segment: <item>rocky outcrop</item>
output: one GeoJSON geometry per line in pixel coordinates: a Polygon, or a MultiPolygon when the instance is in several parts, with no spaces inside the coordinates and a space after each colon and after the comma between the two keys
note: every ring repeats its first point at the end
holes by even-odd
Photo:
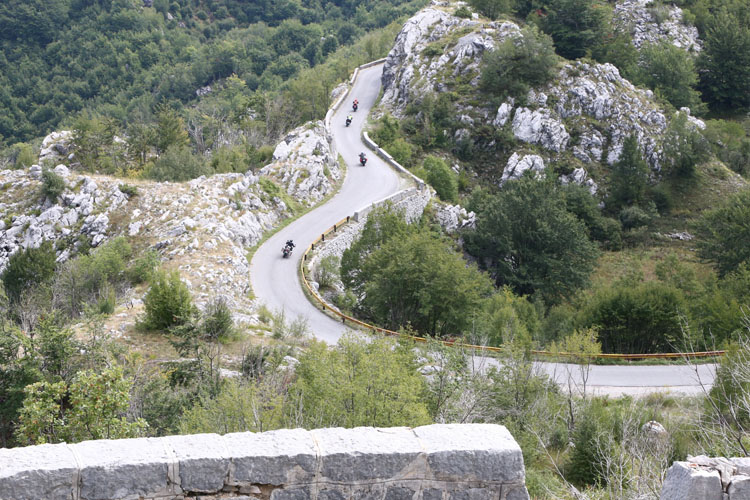
{"type": "Polygon", "coordinates": [[[500,183],[501,187],[507,181],[521,178],[525,172],[530,171],[537,175],[543,175],[545,167],[543,159],[537,155],[526,155],[522,156],[517,153],[514,153],[509,159],[504,169],[500,183]]]}
{"type": "Polygon", "coordinates": [[[661,493],[660,500],[744,500],[750,498],[750,458],[745,457],[728,459],[723,457],[688,456],[687,461],[677,461],[668,469],[661,493]]]}
{"type": "Polygon", "coordinates": [[[27,170],[0,171],[0,185],[3,191],[3,200],[0,205],[0,271],[4,269],[10,256],[20,249],[38,247],[46,240],[55,241],[69,239],[71,244],[58,252],[58,261],[63,261],[83,243],[96,247],[106,239],[109,227],[109,214],[128,203],[128,197],[118,187],[118,183],[104,183],[100,185],[91,176],[71,176],[64,165],[59,165],[55,170],[66,181],[66,189],[58,200],[52,201],[42,196],[39,181],[41,169],[36,165],[27,170]]]}
{"type": "Polygon", "coordinates": [[[621,0],[615,6],[613,19],[614,25],[631,34],[634,46],[639,48],[646,44],[653,44],[667,41],[678,47],[693,52],[698,52],[702,49],[697,28],[685,24],[682,9],[673,5],[658,4],[650,0],[621,0]]]}
{"type": "Polygon", "coordinates": [[[478,70],[482,54],[487,50],[492,50],[498,42],[521,33],[518,26],[509,22],[493,22],[484,24],[478,21],[459,18],[437,8],[428,8],[419,12],[406,22],[386,60],[382,78],[384,94],[382,100],[396,116],[402,115],[408,103],[417,100],[427,92],[447,90],[450,82],[459,76],[468,76],[474,86],[478,85],[478,70]],[[449,46],[445,45],[444,38],[463,31],[470,31],[449,46]]]}
{"type": "MultiPolygon", "coordinates": [[[[122,180],[105,176],[72,174],[65,165],[58,165],[54,170],[65,179],[66,188],[58,200],[43,200],[41,193],[41,167],[33,166],[27,170],[0,170],[0,271],[5,267],[10,256],[22,248],[36,247],[46,240],[55,241],[59,263],[67,260],[81,244],[99,246],[112,237],[121,235],[158,251],[168,268],[178,269],[183,279],[189,286],[199,306],[217,297],[222,297],[235,312],[235,319],[245,322],[247,312],[254,309],[250,296],[249,267],[246,256],[249,248],[257,244],[266,232],[278,225],[281,220],[292,215],[287,202],[309,206],[329,194],[342,174],[328,144],[321,121],[293,130],[276,149],[274,160],[257,175],[252,172],[217,175],[195,179],[185,183],[159,183],[147,181],[129,181],[130,189],[124,187],[122,180]]],[[[50,134],[55,137],[71,137],[66,134],[50,134]]],[[[135,314],[127,314],[129,319],[135,320],[135,314]]],[[[140,302],[139,297],[133,297],[134,304],[140,302]]]]}
{"type": "Polygon", "coordinates": [[[273,155],[273,163],[261,169],[260,173],[277,181],[283,186],[288,194],[308,206],[313,205],[318,202],[333,191],[335,181],[339,179],[342,174],[337,161],[330,150],[323,121],[318,121],[301,126],[290,133],[277,146],[273,155]]]}
{"type": "Polygon", "coordinates": [[[454,424],[417,427],[334,429],[285,429],[262,433],[206,434],[136,439],[90,441],[74,444],[41,445],[24,448],[0,449],[0,494],[4,500],[44,499],[48,500],[79,499],[120,500],[140,498],[146,500],[175,500],[187,498],[216,499],[330,500],[347,498],[437,500],[481,499],[528,500],[521,449],[505,427],[492,424],[454,424]]]}
{"type": "Polygon", "coordinates": [[[405,24],[386,60],[383,75],[384,90],[382,102],[397,118],[405,115],[407,106],[429,93],[452,91],[458,96],[455,100],[456,129],[453,134],[457,141],[468,140],[481,135],[473,133],[473,129],[489,124],[512,135],[520,144],[509,154],[519,156],[509,162],[502,174],[502,182],[533,166],[537,170],[563,159],[573,164],[574,171],[562,180],[586,184],[593,192],[597,184],[589,176],[587,164],[602,162],[611,165],[618,160],[625,140],[630,134],[637,137],[644,156],[656,171],[660,166],[661,142],[669,120],[656,102],[651,91],[636,88],[620,75],[616,67],[610,64],[594,64],[578,61],[565,64],[551,83],[531,90],[524,99],[509,99],[497,107],[478,106],[476,93],[468,89],[478,87],[481,56],[505,40],[522,36],[520,28],[511,22],[494,22],[454,17],[452,5],[445,7],[434,5],[419,12],[405,24]],[[528,164],[530,153],[536,153],[537,159],[528,164]]]}
{"type": "Polygon", "coordinates": [[[55,163],[72,159],[72,151],[73,131],[59,131],[53,132],[45,137],[42,142],[39,158],[39,163],[55,163]]]}
{"type": "Polygon", "coordinates": [[[465,228],[474,228],[476,223],[476,213],[468,211],[459,205],[447,205],[437,204],[435,213],[437,220],[441,227],[449,234],[465,228]]]}

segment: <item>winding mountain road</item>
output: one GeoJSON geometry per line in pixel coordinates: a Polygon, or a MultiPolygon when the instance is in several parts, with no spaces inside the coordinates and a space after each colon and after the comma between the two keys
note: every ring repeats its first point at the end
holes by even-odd
{"type": "MultiPolygon", "coordinates": [[[[338,221],[357,210],[407,187],[407,182],[372,152],[366,167],[358,166],[357,154],[367,149],[361,140],[361,131],[379,94],[381,84],[382,64],[361,70],[348,98],[332,117],[331,126],[335,147],[347,163],[348,169],[345,180],[340,190],[331,200],[296,220],[268,239],[256,252],[250,265],[251,281],[256,297],[273,311],[283,310],[288,320],[304,318],[312,335],[332,345],[346,332],[346,327],[320,311],[305,297],[297,272],[303,249],[325,230],[338,221]],[[283,259],[280,254],[284,243],[292,238],[298,246],[291,259],[283,259]],[[352,114],[350,104],[355,97],[359,100],[359,111],[352,114]],[[351,113],[354,118],[350,128],[344,125],[346,115],[351,113]]],[[[591,366],[586,385],[590,392],[615,396],[643,394],[668,391],[686,394],[696,394],[702,391],[701,382],[709,388],[713,380],[715,366],[710,363],[694,367],[679,365],[645,365],[591,366]]],[[[563,386],[567,386],[569,380],[582,387],[582,374],[578,366],[561,363],[538,363],[537,367],[546,372],[563,386]]],[[[482,358],[476,357],[475,362],[483,362],[482,358]]]]}

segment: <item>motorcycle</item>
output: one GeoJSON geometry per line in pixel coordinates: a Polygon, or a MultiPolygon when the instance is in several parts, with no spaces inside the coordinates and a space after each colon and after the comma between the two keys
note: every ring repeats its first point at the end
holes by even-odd
{"type": "Polygon", "coordinates": [[[290,247],[289,246],[285,246],[282,250],[282,256],[283,258],[287,258],[291,256],[292,252],[293,249],[290,247]]]}
{"type": "Polygon", "coordinates": [[[354,112],[356,112],[358,109],[358,103],[356,102],[354,102],[352,106],[354,112]]]}
{"type": "Polygon", "coordinates": [[[365,166],[367,162],[367,157],[363,155],[360,155],[359,158],[361,166],[365,166]]]}
{"type": "Polygon", "coordinates": [[[347,127],[351,124],[352,120],[351,118],[347,118],[345,124],[346,122],[346,127],[347,127]]]}

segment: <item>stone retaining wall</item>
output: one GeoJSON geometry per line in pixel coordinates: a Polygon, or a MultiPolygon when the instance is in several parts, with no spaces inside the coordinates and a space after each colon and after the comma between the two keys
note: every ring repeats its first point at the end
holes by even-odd
{"type": "Polygon", "coordinates": [[[429,189],[419,189],[413,187],[399,192],[384,199],[376,202],[355,212],[351,217],[350,222],[338,229],[335,235],[329,234],[324,242],[316,244],[314,253],[307,263],[308,269],[313,273],[320,259],[330,255],[334,255],[340,258],[345,250],[350,247],[359,236],[364,227],[370,212],[377,206],[390,202],[397,211],[403,211],[406,220],[410,223],[420,218],[432,195],[429,189]]]}
{"type": "Polygon", "coordinates": [[[521,449],[505,427],[489,424],[426,425],[418,428],[281,430],[263,433],[207,434],[136,439],[89,441],[71,445],[59,444],[0,450],[0,499],[5,500],[152,500],[198,498],[204,499],[337,500],[341,499],[414,500],[528,500],[521,449]]]}
{"type": "Polygon", "coordinates": [[[704,456],[689,457],[687,461],[676,461],[669,469],[662,488],[661,500],[750,500],[750,458],[746,457],[729,459],[722,457],[713,458],[704,456]]]}

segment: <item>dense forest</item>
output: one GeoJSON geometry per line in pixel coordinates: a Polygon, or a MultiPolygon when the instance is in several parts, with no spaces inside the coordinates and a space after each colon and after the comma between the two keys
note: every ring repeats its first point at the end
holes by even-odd
{"type": "MultiPolygon", "coordinates": [[[[319,65],[340,47],[350,45],[370,30],[381,28],[422,5],[423,1],[294,1],[181,0],[177,1],[107,0],[11,0],[0,4],[0,147],[30,141],[62,126],[70,126],[78,116],[103,116],[113,120],[122,128],[150,121],[156,105],[188,106],[198,100],[198,92],[236,74],[245,95],[267,100],[301,70],[319,65]]],[[[293,114],[309,119],[328,108],[326,94],[312,110],[292,109],[293,114]]],[[[257,101],[252,109],[262,111],[257,101]]]]}

